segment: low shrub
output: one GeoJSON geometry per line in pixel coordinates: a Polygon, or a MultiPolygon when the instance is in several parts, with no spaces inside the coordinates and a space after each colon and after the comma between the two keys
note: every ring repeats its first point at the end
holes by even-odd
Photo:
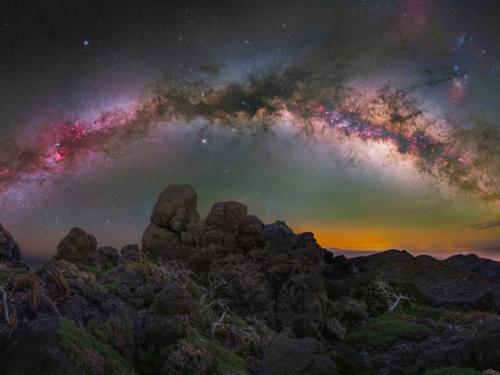
{"type": "Polygon", "coordinates": [[[420,341],[428,337],[432,332],[430,328],[425,325],[417,323],[412,321],[413,318],[403,314],[397,313],[385,313],[377,317],[370,321],[365,325],[359,327],[351,332],[346,339],[347,343],[359,349],[374,350],[382,350],[401,340],[420,341]]]}
{"type": "Polygon", "coordinates": [[[83,328],[77,326],[72,322],[63,318],[59,323],[58,335],[62,349],[69,355],[82,370],[86,374],[92,375],[96,374],[111,375],[134,375],[135,372],[128,362],[118,354],[108,345],[98,340],[83,328]]]}

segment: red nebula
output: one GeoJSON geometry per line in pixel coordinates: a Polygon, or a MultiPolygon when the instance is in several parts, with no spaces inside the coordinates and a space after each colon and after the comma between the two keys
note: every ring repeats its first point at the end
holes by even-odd
{"type": "Polygon", "coordinates": [[[448,98],[450,102],[454,103],[458,103],[462,102],[465,96],[465,83],[457,79],[454,79],[450,88],[448,92],[448,98]]]}
{"type": "Polygon", "coordinates": [[[0,177],[9,177],[11,174],[11,172],[9,168],[5,167],[4,167],[0,169],[0,177]]]}

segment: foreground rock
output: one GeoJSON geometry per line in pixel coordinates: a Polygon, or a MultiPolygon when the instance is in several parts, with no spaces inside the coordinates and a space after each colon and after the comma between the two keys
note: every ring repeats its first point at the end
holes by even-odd
{"type": "Polygon", "coordinates": [[[97,243],[96,238],[92,235],[79,228],[73,228],[66,237],[62,239],[57,248],[57,253],[56,258],[65,259],[72,262],[85,262],[94,258],[97,254],[97,243]]]}
{"type": "MultiPolygon", "coordinates": [[[[479,374],[484,370],[500,371],[500,320],[497,314],[499,282],[494,276],[497,264],[472,259],[470,264],[462,258],[441,261],[428,257],[413,257],[408,253],[395,250],[351,260],[333,255],[319,246],[311,233],[296,234],[282,220],[268,225],[249,213],[245,205],[232,201],[215,203],[204,221],[198,216],[196,193],[190,185],[172,185],[163,192],[154,207],[150,223],[143,236],[142,246],[128,245],[119,250],[108,246],[97,248],[96,237],[76,227],[62,240],[53,259],[36,272],[0,265],[0,298],[0,316],[0,360],[4,374],[198,374],[225,375],[422,374],[479,374]],[[394,296],[402,297],[395,305],[394,296]]],[[[0,249],[9,262],[19,260],[19,250],[10,235],[1,228],[0,249]]]]}
{"type": "Polygon", "coordinates": [[[19,248],[12,236],[7,230],[6,231],[0,222],[0,263],[19,262],[21,256],[19,248]]]}

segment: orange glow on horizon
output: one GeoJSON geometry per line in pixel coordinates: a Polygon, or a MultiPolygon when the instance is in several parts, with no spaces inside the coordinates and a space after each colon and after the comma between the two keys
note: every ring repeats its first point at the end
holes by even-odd
{"type": "Polygon", "coordinates": [[[438,253],[457,252],[473,252],[476,247],[472,244],[497,239],[499,234],[494,231],[479,231],[466,228],[448,228],[402,227],[378,225],[359,225],[335,224],[316,223],[305,225],[295,225],[293,228],[296,233],[306,231],[313,232],[318,243],[325,248],[335,248],[347,250],[358,250],[362,251],[369,250],[386,250],[392,248],[402,249],[425,250],[438,253]]]}

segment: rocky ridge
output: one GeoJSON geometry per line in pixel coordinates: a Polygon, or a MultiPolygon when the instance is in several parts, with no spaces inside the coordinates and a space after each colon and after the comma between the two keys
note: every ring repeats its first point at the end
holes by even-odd
{"type": "Polygon", "coordinates": [[[469,269],[466,262],[440,261],[430,257],[414,257],[408,253],[394,250],[349,260],[322,249],[310,233],[295,234],[282,220],[268,225],[249,213],[246,206],[237,202],[215,203],[206,218],[199,219],[196,193],[190,185],[170,185],[160,196],[154,207],[141,245],[128,245],[119,250],[109,246],[98,247],[96,237],[78,228],[73,228],[58,245],[56,255],[38,270],[31,273],[20,261],[20,252],[11,235],[0,226],[0,359],[3,374],[256,374],[260,375],[283,374],[475,374],[500,372],[500,332],[498,280],[490,275],[469,269]]]}

